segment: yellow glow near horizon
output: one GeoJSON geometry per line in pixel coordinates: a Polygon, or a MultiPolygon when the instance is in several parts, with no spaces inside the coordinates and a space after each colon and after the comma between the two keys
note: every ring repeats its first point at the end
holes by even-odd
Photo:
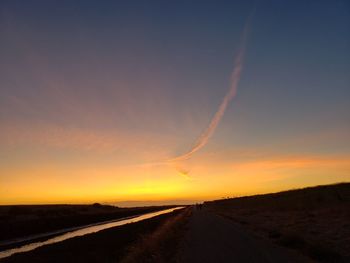
{"type": "Polygon", "coordinates": [[[263,193],[313,185],[347,181],[350,168],[350,157],[346,156],[333,158],[304,157],[292,157],[261,159],[228,163],[212,162],[204,160],[200,163],[192,164],[192,169],[190,173],[190,178],[182,178],[172,167],[164,166],[145,168],[136,167],[92,166],[84,168],[78,167],[66,167],[50,166],[1,169],[1,173],[16,175],[13,180],[8,180],[1,183],[0,188],[2,195],[0,204],[35,203],[81,203],[127,201],[156,201],[178,199],[186,200],[213,199],[229,196],[263,193]]]}

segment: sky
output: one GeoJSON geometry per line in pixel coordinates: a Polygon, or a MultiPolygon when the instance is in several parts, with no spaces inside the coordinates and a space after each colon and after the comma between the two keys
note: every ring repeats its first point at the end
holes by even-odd
{"type": "Polygon", "coordinates": [[[242,1],[31,1],[3,0],[0,7],[0,204],[83,203],[100,202],[125,203],[155,203],[188,202],[279,191],[315,185],[350,181],[350,2],[346,0],[242,1]]]}

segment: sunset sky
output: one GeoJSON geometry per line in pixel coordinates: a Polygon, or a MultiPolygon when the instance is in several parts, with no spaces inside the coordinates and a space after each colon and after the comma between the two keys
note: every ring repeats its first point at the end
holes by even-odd
{"type": "Polygon", "coordinates": [[[0,3],[0,204],[121,202],[130,201],[158,202],[207,200],[231,196],[271,192],[314,185],[350,181],[350,2],[346,0],[247,1],[25,1],[7,0],[0,3]],[[173,163],[166,162],[190,151],[210,124],[232,84],[231,78],[247,19],[252,14],[237,93],[230,103],[212,136],[206,141],[204,146],[186,159],[173,163]]]}

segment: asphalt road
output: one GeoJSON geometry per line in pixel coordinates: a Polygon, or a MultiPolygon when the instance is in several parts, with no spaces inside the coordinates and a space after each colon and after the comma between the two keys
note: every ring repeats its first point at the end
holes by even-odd
{"type": "Polygon", "coordinates": [[[275,245],[269,241],[257,238],[245,231],[242,227],[230,220],[203,210],[198,210],[194,209],[192,217],[189,223],[189,227],[179,257],[179,261],[186,263],[224,263],[228,262],[241,263],[286,263],[313,262],[307,259],[292,250],[275,245]]]}

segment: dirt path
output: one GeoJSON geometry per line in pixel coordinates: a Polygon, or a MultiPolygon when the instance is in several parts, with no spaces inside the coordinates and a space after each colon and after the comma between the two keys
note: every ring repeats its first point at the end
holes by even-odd
{"type": "Polygon", "coordinates": [[[189,225],[189,229],[186,236],[180,256],[180,262],[203,263],[211,262],[216,263],[226,262],[243,263],[262,263],[281,262],[285,263],[310,262],[295,252],[275,245],[267,241],[255,238],[241,228],[241,227],[230,220],[208,212],[204,210],[194,210],[189,225]]]}

